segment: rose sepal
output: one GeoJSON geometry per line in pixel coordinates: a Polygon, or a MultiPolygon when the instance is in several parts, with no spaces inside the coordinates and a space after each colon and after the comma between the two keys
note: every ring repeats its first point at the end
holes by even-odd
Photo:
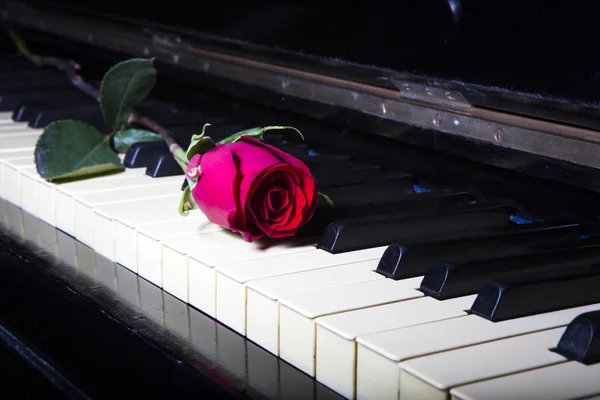
{"type": "Polygon", "coordinates": [[[234,143],[240,140],[242,136],[248,136],[256,139],[262,141],[264,137],[264,133],[270,130],[283,130],[290,129],[296,131],[304,139],[303,135],[298,129],[291,126],[267,126],[265,127],[260,127],[250,128],[236,133],[218,142],[217,144],[225,144],[234,143]]]}
{"type": "Polygon", "coordinates": [[[199,208],[192,196],[191,191],[189,183],[184,190],[179,204],[179,214],[182,216],[188,216],[190,211],[199,208]]]}
{"type": "Polygon", "coordinates": [[[207,123],[203,126],[201,134],[192,136],[190,144],[186,153],[186,157],[189,162],[195,154],[203,154],[212,148],[216,147],[216,145],[211,138],[205,135],[206,128],[211,124],[207,123]]]}

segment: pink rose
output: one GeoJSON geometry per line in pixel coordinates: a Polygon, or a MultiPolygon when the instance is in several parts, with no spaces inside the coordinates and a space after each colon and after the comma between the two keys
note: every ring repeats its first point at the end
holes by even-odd
{"type": "Polygon", "coordinates": [[[311,219],[317,205],[319,193],[316,181],[305,164],[294,157],[274,147],[245,135],[239,142],[217,146],[203,154],[194,155],[188,165],[186,176],[198,180],[191,192],[193,197],[199,208],[211,222],[242,234],[246,241],[251,242],[266,236],[273,238],[280,238],[292,236],[311,219]]]}

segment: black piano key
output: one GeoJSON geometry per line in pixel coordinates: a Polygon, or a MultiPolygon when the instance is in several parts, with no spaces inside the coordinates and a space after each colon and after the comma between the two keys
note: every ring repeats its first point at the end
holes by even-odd
{"type": "Polygon", "coordinates": [[[81,107],[95,107],[99,111],[97,103],[90,98],[82,99],[78,94],[76,97],[66,96],[61,96],[61,98],[48,98],[44,100],[38,100],[30,102],[27,102],[17,105],[13,110],[12,120],[23,122],[28,122],[30,126],[43,127],[35,122],[41,114],[48,110],[55,110],[60,109],[66,111],[61,117],[55,119],[64,119],[73,118],[73,112],[68,111],[81,107]]]}
{"type": "Polygon", "coordinates": [[[89,96],[76,89],[62,89],[57,91],[23,92],[17,92],[6,94],[0,94],[0,111],[13,111],[20,105],[26,103],[45,103],[55,101],[61,101],[61,98],[67,97],[78,99],[83,102],[89,101],[89,96]]]}
{"type": "MultiPolygon", "coordinates": [[[[129,168],[147,167],[146,174],[152,177],[174,176],[183,174],[181,167],[174,161],[173,157],[163,140],[158,142],[138,143],[131,146],[126,153],[124,160],[124,165],[129,168]]],[[[197,134],[201,132],[201,128],[186,126],[178,126],[174,128],[168,127],[173,133],[174,139],[185,149],[189,146],[189,142],[192,134],[197,134]]],[[[211,136],[215,142],[239,131],[240,125],[222,124],[220,128],[215,131],[216,135],[211,136]]]]}
{"type": "Polygon", "coordinates": [[[312,166],[313,165],[307,164],[312,174],[320,185],[323,187],[331,187],[354,183],[358,183],[366,181],[363,177],[367,177],[371,174],[381,174],[382,170],[380,166],[362,163],[348,163],[344,162],[344,167],[339,166],[335,166],[336,163],[329,164],[323,163],[312,166]],[[342,175],[348,176],[343,178],[338,178],[342,175]],[[357,176],[354,178],[350,176],[357,176]]]}
{"type": "Polygon", "coordinates": [[[274,146],[283,151],[303,161],[310,160],[314,160],[318,162],[332,162],[344,160],[348,162],[351,158],[349,154],[345,154],[326,152],[317,152],[307,145],[297,144],[283,143],[281,144],[274,144],[274,146]]]}
{"type": "Polygon", "coordinates": [[[150,176],[154,178],[171,176],[184,175],[183,171],[170,152],[165,153],[160,153],[153,156],[148,162],[146,171],[146,175],[150,176]]]}
{"type": "MultiPolygon", "coordinates": [[[[181,168],[174,160],[168,149],[165,151],[160,151],[160,153],[154,154],[148,163],[147,167],[148,169],[146,174],[153,177],[161,177],[168,176],[183,175],[183,172],[181,168]]],[[[328,163],[326,167],[329,170],[335,170],[336,165],[331,165],[328,163]]],[[[389,197],[394,194],[390,191],[389,197]]]]}
{"type": "Polygon", "coordinates": [[[427,295],[439,299],[447,299],[477,293],[488,281],[519,272],[532,272],[567,265],[572,265],[580,263],[593,263],[600,262],[600,238],[589,238],[566,244],[560,243],[554,243],[547,245],[541,245],[537,253],[469,262],[460,264],[441,261],[434,262],[425,275],[421,285],[420,290],[427,295]]]}
{"type": "Polygon", "coordinates": [[[570,360],[576,361],[588,365],[595,364],[600,362],[600,311],[594,311],[580,314],[570,322],[558,343],[555,351],[570,360]]]}
{"type": "Polygon", "coordinates": [[[476,236],[462,240],[438,241],[419,243],[391,243],[382,256],[377,268],[377,272],[389,278],[397,280],[424,275],[433,261],[440,260],[458,263],[493,258],[519,255],[531,251],[532,246],[542,243],[576,239],[583,233],[579,224],[574,223],[570,224],[533,224],[517,225],[501,230],[494,229],[481,231],[476,236]]]}
{"type": "Polygon", "coordinates": [[[480,290],[470,310],[474,314],[495,322],[591,304],[600,302],[600,264],[586,265],[588,264],[576,265],[571,264],[555,268],[551,268],[531,273],[519,273],[490,281],[480,290]]]}
{"type": "Polygon", "coordinates": [[[136,111],[154,120],[164,126],[179,124],[193,125],[197,125],[198,129],[198,133],[200,133],[204,124],[212,121],[213,119],[209,116],[199,113],[191,113],[179,111],[177,108],[170,104],[156,103],[155,104],[139,105],[135,107],[136,111]]]}
{"type": "Polygon", "coordinates": [[[156,142],[145,142],[133,144],[126,152],[123,163],[126,168],[136,168],[147,167],[152,159],[157,156],[163,154],[170,154],[168,147],[164,141],[158,141],[156,142]]]}
{"type": "Polygon", "coordinates": [[[351,165],[350,161],[350,157],[348,155],[334,154],[319,154],[313,155],[310,150],[306,150],[306,153],[298,152],[295,155],[293,152],[289,152],[284,149],[280,149],[285,151],[306,164],[312,168],[314,168],[324,164],[327,165],[334,163],[345,162],[343,163],[347,165],[351,165]]]}
{"type": "Polygon", "coordinates": [[[310,221],[296,234],[300,237],[319,236],[329,224],[335,221],[368,216],[394,213],[395,215],[414,216],[420,214],[430,214],[433,212],[440,212],[451,209],[455,210],[468,205],[471,201],[471,197],[469,193],[465,192],[432,192],[422,194],[409,196],[399,200],[390,202],[379,202],[374,198],[372,202],[364,203],[345,207],[338,205],[330,206],[326,201],[320,198],[318,207],[310,221]]]}
{"type": "Polygon", "coordinates": [[[390,214],[343,220],[339,220],[328,225],[318,242],[317,247],[332,253],[338,253],[363,249],[372,247],[388,245],[392,242],[437,235],[448,235],[448,238],[454,237],[458,238],[463,237],[462,233],[470,230],[483,228],[508,226],[510,217],[513,211],[512,207],[506,206],[477,206],[469,208],[437,214],[412,216],[408,217],[402,214],[390,214]]]}
{"type": "Polygon", "coordinates": [[[359,164],[359,167],[350,173],[346,171],[335,171],[331,172],[327,171],[321,171],[317,174],[312,170],[314,176],[317,181],[320,188],[327,188],[331,187],[342,186],[370,181],[378,179],[384,179],[389,176],[408,176],[409,174],[402,172],[383,173],[379,166],[362,165],[363,169],[359,164]]]}
{"type": "Polygon", "coordinates": [[[42,128],[57,120],[70,119],[75,119],[84,121],[89,119],[96,120],[102,118],[102,114],[98,104],[90,102],[88,105],[77,105],[79,106],[66,105],[61,108],[40,106],[36,114],[29,119],[31,128],[42,128]]]}
{"type": "Polygon", "coordinates": [[[73,86],[72,82],[68,79],[64,73],[42,73],[38,72],[30,73],[25,73],[17,75],[0,77],[0,94],[6,91],[23,90],[27,89],[38,90],[45,89],[43,90],[65,88],[72,88],[73,86]]]}
{"type": "Polygon", "coordinates": [[[9,76],[17,72],[36,71],[40,72],[41,68],[36,66],[28,60],[19,55],[9,56],[5,56],[0,59],[0,77],[9,76]]]}
{"type": "Polygon", "coordinates": [[[326,188],[326,194],[333,202],[335,207],[340,207],[368,203],[379,203],[397,201],[413,194],[413,178],[409,175],[396,177],[392,176],[385,178],[344,186],[339,186],[326,188]]]}

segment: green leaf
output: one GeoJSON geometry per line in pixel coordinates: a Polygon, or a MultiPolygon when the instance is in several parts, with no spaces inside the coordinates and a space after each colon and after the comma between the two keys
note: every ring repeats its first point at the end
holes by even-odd
{"type": "Polygon", "coordinates": [[[330,197],[325,194],[321,192],[319,192],[319,195],[324,198],[325,201],[332,207],[334,207],[334,203],[331,199],[330,197]]]}
{"type": "Polygon", "coordinates": [[[206,128],[211,125],[207,123],[203,126],[202,133],[197,135],[193,135],[191,139],[190,145],[187,150],[186,155],[187,161],[191,160],[192,157],[197,154],[203,154],[212,148],[217,147],[210,137],[205,137],[206,128]]]}
{"type": "Polygon", "coordinates": [[[142,142],[152,142],[161,141],[162,137],[158,134],[151,131],[140,129],[128,129],[126,130],[120,131],[115,134],[113,140],[113,144],[116,151],[120,153],[125,153],[129,148],[132,144],[142,142]]]}
{"type": "Polygon", "coordinates": [[[153,59],[130,59],[114,66],[105,74],[100,87],[100,102],[105,121],[110,126],[116,129],[127,122],[128,118],[132,111],[133,107],[142,102],[148,95],[155,85],[157,72],[153,65],[153,59]]]}
{"type": "Polygon", "coordinates": [[[258,127],[247,129],[236,133],[218,142],[218,144],[225,144],[232,143],[236,142],[240,140],[242,136],[249,136],[261,140],[263,139],[264,133],[270,130],[279,130],[290,129],[294,130],[299,133],[304,140],[304,138],[298,129],[290,126],[268,126],[263,128],[258,127]]]}
{"type": "Polygon", "coordinates": [[[190,210],[199,209],[193,198],[189,184],[184,190],[180,201],[179,208],[179,214],[183,216],[188,216],[190,210]]]}
{"type": "Polygon", "coordinates": [[[35,152],[35,160],[38,173],[44,178],[50,181],[72,179],[80,179],[106,173],[123,171],[124,168],[119,158],[109,145],[109,137],[101,134],[94,127],[80,121],[68,120],[54,121],[45,128],[36,145],[35,152]]]}

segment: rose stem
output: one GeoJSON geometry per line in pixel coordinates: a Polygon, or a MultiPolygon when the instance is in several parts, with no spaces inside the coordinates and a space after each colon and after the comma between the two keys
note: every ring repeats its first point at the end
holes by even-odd
{"type": "MultiPolygon", "coordinates": [[[[27,47],[24,42],[13,30],[9,30],[9,34],[19,53],[29,60],[38,67],[45,66],[52,66],[59,70],[64,71],[74,86],[95,99],[99,103],[100,97],[99,89],[89,83],[80,75],[76,72],[82,67],[77,63],[70,60],[62,59],[57,57],[41,56],[31,52],[27,47]]],[[[128,123],[137,123],[149,129],[162,136],[174,158],[185,173],[187,166],[187,158],[184,150],[172,137],[170,131],[163,127],[155,121],[134,111],[128,117],[128,123]]]]}

